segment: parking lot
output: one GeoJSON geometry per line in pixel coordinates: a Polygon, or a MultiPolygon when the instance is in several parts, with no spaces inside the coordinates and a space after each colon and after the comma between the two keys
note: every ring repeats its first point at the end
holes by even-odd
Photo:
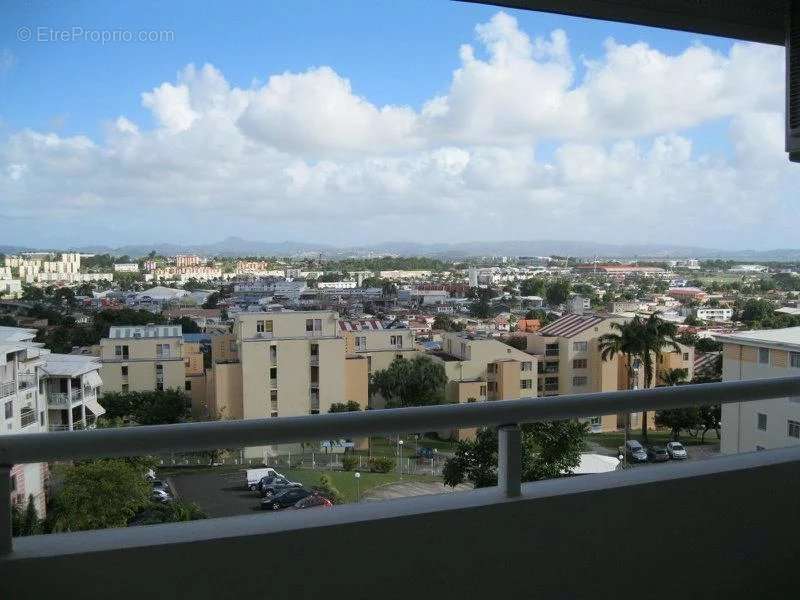
{"type": "Polygon", "coordinates": [[[255,493],[245,489],[243,472],[239,471],[229,472],[203,472],[191,471],[191,472],[171,474],[168,479],[177,495],[183,500],[195,503],[211,518],[249,514],[260,509],[260,497],[255,493]]]}

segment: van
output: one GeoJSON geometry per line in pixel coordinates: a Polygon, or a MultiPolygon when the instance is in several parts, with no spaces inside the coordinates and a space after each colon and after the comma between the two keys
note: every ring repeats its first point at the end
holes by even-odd
{"type": "Polygon", "coordinates": [[[254,491],[258,489],[258,485],[262,478],[269,476],[283,476],[272,468],[268,468],[246,469],[246,486],[250,491],[254,491]]]}

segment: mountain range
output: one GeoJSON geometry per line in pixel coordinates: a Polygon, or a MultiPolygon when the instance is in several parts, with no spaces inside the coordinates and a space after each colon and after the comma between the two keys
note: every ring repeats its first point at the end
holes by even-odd
{"type": "Polygon", "coordinates": [[[355,246],[337,246],[325,244],[287,241],[277,242],[253,241],[235,237],[230,237],[217,242],[190,244],[137,244],[118,246],[91,245],[71,248],[0,246],[0,253],[6,254],[35,251],[72,251],[84,253],[108,253],[116,255],[142,256],[154,250],[163,255],[190,253],[211,256],[299,256],[306,254],[318,254],[327,258],[362,257],[381,255],[424,256],[448,259],[485,256],[548,256],[553,255],[588,258],[643,259],[687,258],[724,259],[747,261],[800,261],[800,249],[744,250],[727,250],[666,244],[615,244],[558,240],[548,240],[442,243],[392,242],[355,246]]]}

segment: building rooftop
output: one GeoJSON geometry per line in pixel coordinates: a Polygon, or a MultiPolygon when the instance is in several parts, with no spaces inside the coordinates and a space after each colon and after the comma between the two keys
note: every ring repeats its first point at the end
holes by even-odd
{"type": "Polygon", "coordinates": [[[45,373],[52,376],[63,377],[75,377],[101,369],[101,364],[98,358],[90,356],[66,354],[58,354],[52,353],[46,356],[46,361],[43,367],[45,373]]]}
{"type": "Polygon", "coordinates": [[[182,327],[178,325],[122,325],[120,326],[111,326],[108,338],[117,339],[159,338],[174,337],[182,337],[182,327]]]}
{"type": "Polygon", "coordinates": [[[563,317],[539,330],[536,334],[546,337],[565,337],[570,338],[602,322],[606,318],[595,315],[583,315],[571,314],[563,317]]]}
{"type": "Polygon", "coordinates": [[[778,329],[749,331],[714,336],[716,341],[749,345],[785,346],[795,350],[800,350],[800,327],[791,327],[778,329]]]}

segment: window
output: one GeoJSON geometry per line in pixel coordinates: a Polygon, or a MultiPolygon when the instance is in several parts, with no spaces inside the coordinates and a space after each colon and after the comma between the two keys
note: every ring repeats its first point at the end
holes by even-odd
{"type": "Polygon", "coordinates": [[[682,360],[684,361],[688,361],[689,359],[689,353],[683,353],[682,356],[682,360]]]}
{"type": "Polygon", "coordinates": [[[159,391],[164,391],[164,386],[163,381],[157,381],[156,386],[156,390],[159,391]]]}
{"type": "Polygon", "coordinates": [[[480,395],[485,397],[487,392],[487,389],[485,385],[481,385],[480,388],[480,395]]]}
{"type": "Polygon", "coordinates": [[[368,372],[371,372],[371,366],[372,358],[371,356],[367,356],[367,360],[368,372]]]}
{"type": "Polygon", "coordinates": [[[788,436],[794,438],[800,438],[800,422],[792,420],[788,420],[788,436]]]}
{"type": "Polygon", "coordinates": [[[770,352],[769,348],[758,348],[758,360],[759,364],[769,364],[770,358],[770,352]]]}
{"type": "Polygon", "coordinates": [[[310,369],[310,377],[311,383],[312,385],[320,383],[319,382],[319,367],[317,366],[311,366],[310,369]]]}
{"type": "Polygon", "coordinates": [[[273,321],[271,320],[265,320],[264,323],[264,331],[267,333],[273,333],[273,321]]]}
{"type": "Polygon", "coordinates": [[[487,385],[488,392],[492,393],[496,392],[497,386],[496,382],[488,382],[487,385]]]}
{"type": "MultiPolygon", "coordinates": [[[[277,346],[272,345],[274,346],[270,346],[269,352],[270,360],[271,364],[276,364],[277,362],[277,346]]],[[[312,356],[313,354],[313,346],[312,348],[312,356]]]]}
{"type": "Polygon", "coordinates": [[[322,330],[321,319],[306,319],[306,332],[317,332],[322,330]]]}
{"type": "Polygon", "coordinates": [[[263,320],[260,320],[256,321],[256,332],[259,333],[263,333],[264,331],[264,322],[263,320]]]}
{"type": "Polygon", "coordinates": [[[588,418],[588,422],[592,427],[596,427],[601,426],[602,422],[601,417],[597,416],[595,417],[590,417],[588,418]]]}
{"type": "Polygon", "coordinates": [[[763,413],[757,413],[757,427],[759,430],[766,431],[767,429],[767,415],[763,413]]]}
{"type": "Polygon", "coordinates": [[[269,372],[270,380],[275,381],[277,378],[277,367],[271,367],[269,372]]]}
{"type": "Polygon", "coordinates": [[[17,490],[17,476],[13,474],[10,478],[10,482],[11,492],[16,492],[17,490]]]}
{"type": "Polygon", "coordinates": [[[587,368],[588,363],[587,359],[574,359],[573,362],[573,369],[583,369],[587,368]]]}
{"type": "Polygon", "coordinates": [[[791,367],[796,368],[800,368],[800,353],[796,352],[791,352],[790,355],[790,363],[791,367]]]}
{"type": "Polygon", "coordinates": [[[156,357],[170,357],[170,344],[156,344],[156,357]]]}
{"type": "Polygon", "coordinates": [[[390,336],[390,344],[395,347],[402,348],[403,343],[402,336],[400,335],[392,335],[394,336],[390,336]]]}
{"type": "Polygon", "coordinates": [[[115,348],[115,356],[120,357],[127,359],[129,356],[129,347],[126,345],[116,345],[115,348]]]}
{"type": "Polygon", "coordinates": [[[313,356],[319,356],[319,345],[313,342],[310,346],[310,355],[313,356]]]}
{"type": "Polygon", "coordinates": [[[121,390],[123,393],[127,393],[129,390],[129,384],[126,383],[121,385],[121,390]]]}
{"type": "Polygon", "coordinates": [[[5,418],[8,419],[13,418],[13,401],[7,401],[4,408],[5,414],[5,418]]]}
{"type": "Polygon", "coordinates": [[[532,371],[532,362],[530,361],[526,361],[521,363],[521,371],[525,372],[526,371],[532,371]]]}
{"type": "Polygon", "coordinates": [[[191,381],[186,379],[184,389],[187,391],[191,391],[191,381]]]}
{"type": "Polygon", "coordinates": [[[576,352],[586,352],[588,349],[588,343],[587,341],[584,341],[580,342],[573,342],[573,351],[576,352]]]}
{"type": "Polygon", "coordinates": [[[278,417],[278,390],[270,390],[270,408],[272,417],[278,417]]]}
{"type": "Polygon", "coordinates": [[[366,337],[361,336],[357,336],[355,339],[356,349],[361,350],[365,350],[366,348],[366,337]]]}
{"type": "Polygon", "coordinates": [[[45,425],[45,412],[43,411],[41,412],[40,413],[40,425],[43,426],[45,425]]]}
{"type": "Polygon", "coordinates": [[[124,377],[128,377],[128,366],[122,366],[121,369],[121,376],[124,377]]]}
{"type": "Polygon", "coordinates": [[[588,383],[588,378],[585,376],[574,376],[572,382],[574,387],[575,386],[584,386],[588,383]]]}
{"type": "Polygon", "coordinates": [[[528,379],[524,379],[526,380],[521,380],[521,384],[520,385],[521,389],[532,389],[532,380],[528,379]]]}

